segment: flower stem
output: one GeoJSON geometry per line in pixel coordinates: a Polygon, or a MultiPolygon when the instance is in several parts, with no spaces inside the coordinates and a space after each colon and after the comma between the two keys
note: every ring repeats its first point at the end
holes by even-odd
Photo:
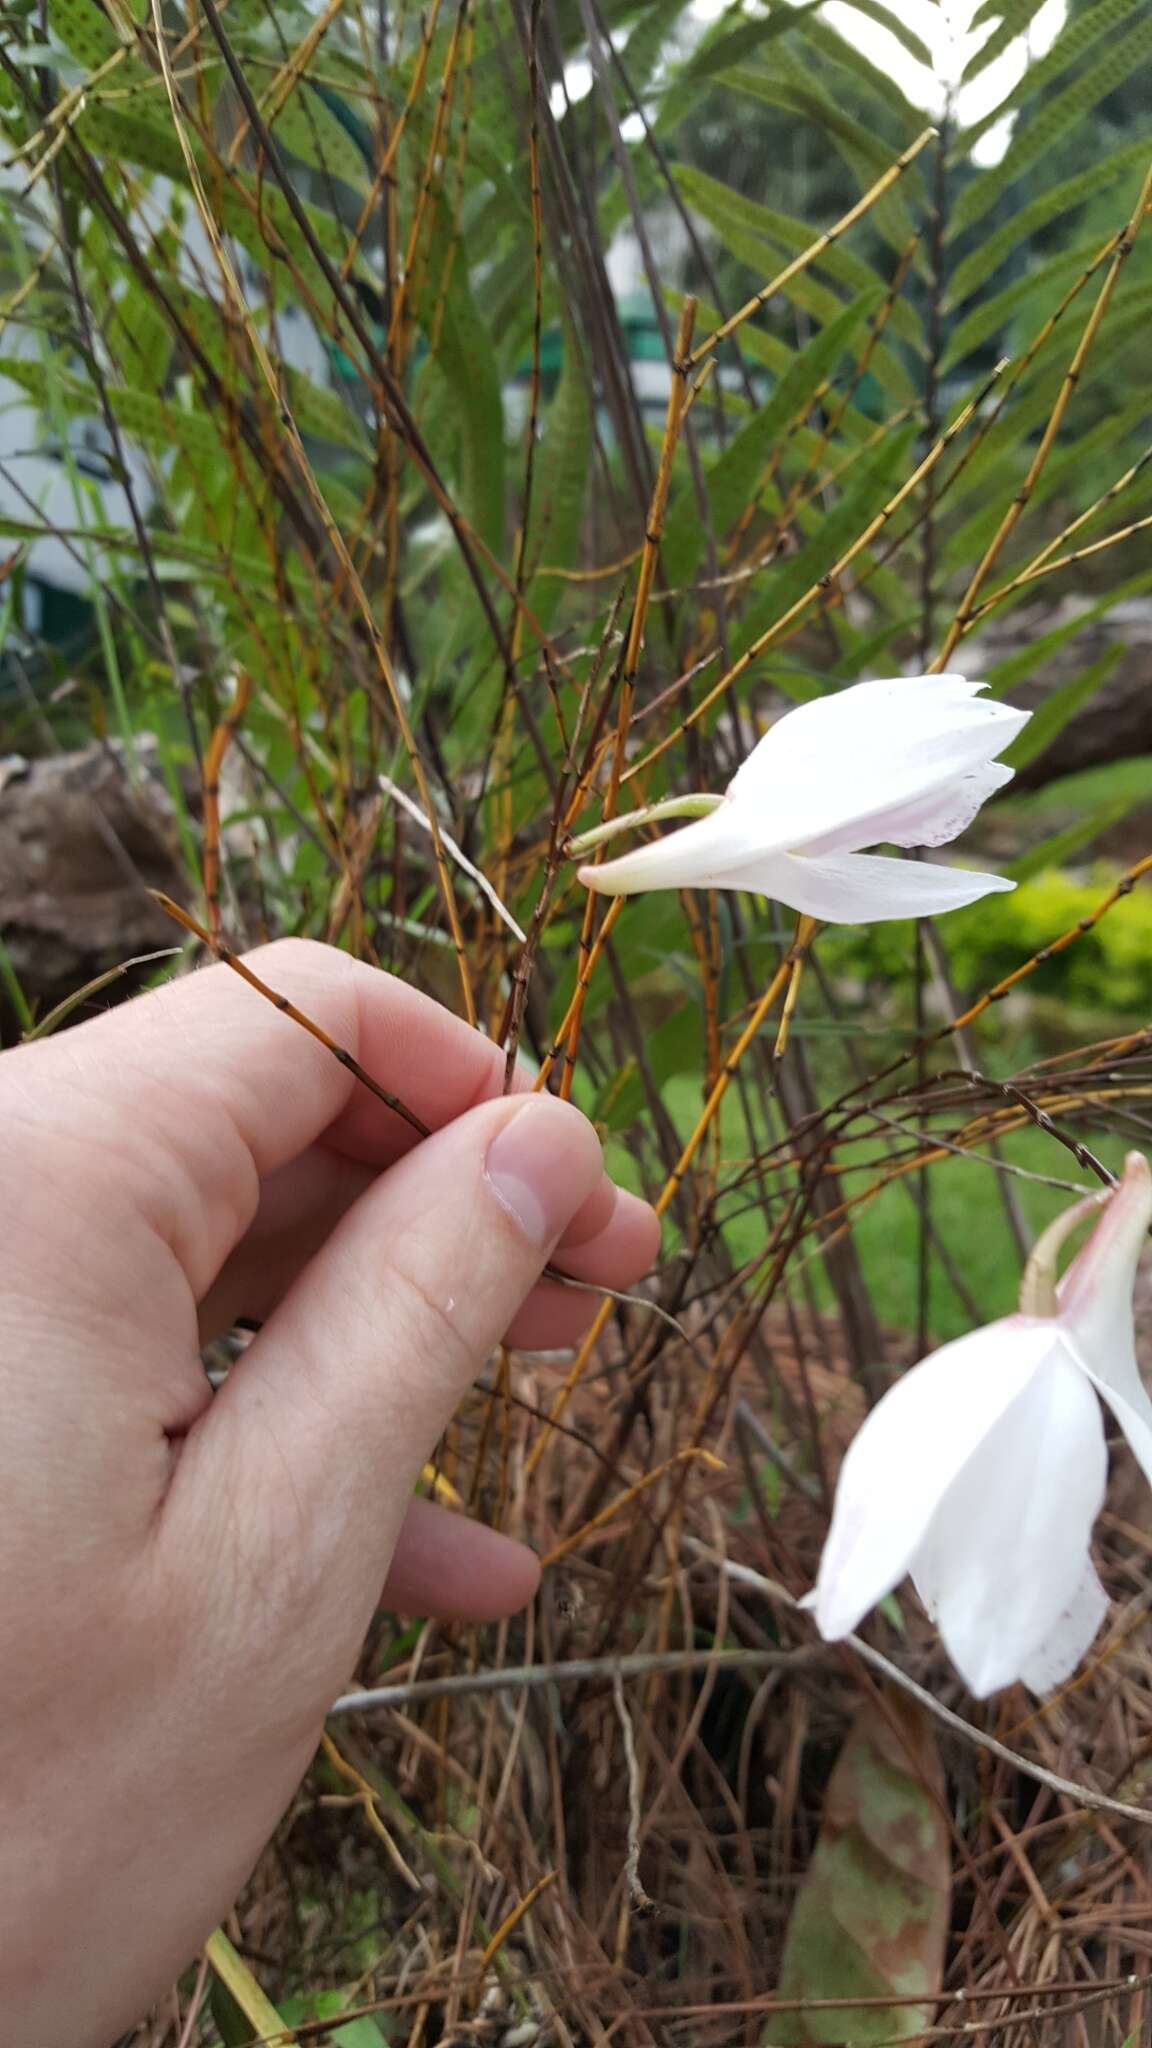
{"type": "Polygon", "coordinates": [[[683,796],[671,797],[614,818],[568,841],[565,851],[571,858],[578,858],[626,830],[670,818],[698,818],[708,815],[725,800],[721,796],[702,793],[694,793],[683,796]]]}
{"type": "Polygon", "coordinates": [[[1033,1246],[1022,1277],[1019,1298],[1019,1309],[1022,1314],[1041,1317],[1053,1317],[1058,1311],[1056,1284],[1059,1250],[1075,1228],[1110,1199],[1111,1189],[1085,1198],[1057,1217],[1046,1228],[1033,1246]]]}

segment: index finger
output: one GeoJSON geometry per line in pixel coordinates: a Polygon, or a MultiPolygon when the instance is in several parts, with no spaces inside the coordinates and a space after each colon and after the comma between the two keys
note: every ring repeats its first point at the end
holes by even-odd
{"type": "MultiPolygon", "coordinates": [[[[330,1052],[221,963],[176,980],[52,1039],[16,1051],[9,1070],[55,1067],[52,1090],[28,1090],[38,1116],[87,1140],[79,1158],[94,1172],[106,1171],[107,1155],[132,1166],[140,1211],[167,1237],[197,1287],[211,1279],[254,1213],[259,1182],[319,1140],[359,1162],[386,1167],[418,1142],[415,1131],[361,1085],[330,1052]]],[[[261,979],[307,1014],[428,1126],[437,1129],[502,1089],[504,1061],[500,1048],[427,996],[334,948],[308,941],[281,940],[245,956],[261,979]]]]}

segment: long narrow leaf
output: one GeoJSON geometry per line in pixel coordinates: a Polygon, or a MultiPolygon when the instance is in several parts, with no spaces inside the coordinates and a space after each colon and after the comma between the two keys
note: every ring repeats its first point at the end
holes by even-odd
{"type": "Polygon", "coordinates": [[[977,77],[1026,31],[1044,3],[1044,0],[987,0],[973,15],[970,26],[973,30],[983,25],[993,15],[1000,17],[991,33],[963,70],[963,81],[966,85],[977,77]]]}
{"type": "Polygon", "coordinates": [[[1066,826],[1048,835],[1026,853],[1005,865],[1004,872],[1019,885],[1044,871],[1063,868],[1084,847],[1091,846],[1136,808],[1140,800],[1137,795],[1125,795],[1095,806],[1066,826]]]}
{"type": "Polygon", "coordinates": [[[750,609],[733,640],[733,650],[737,655],[757,639],[818,581],[882,508],[915,440],[915,428],[904,428],[892,432],[865,471],[828,514],[820,519],[811,538],[795,557],[764,573],[765,595],[750,609]]]}
{"type": "Polygon", "coordinates": [[[1032,100],[1073,64],[1083,57],[1102,36],[1113,34],[1129,14],[1144,4],[1144,0],[1095,0],[1092,6],[1070,16],[1048,51],[1028,64],[1016,86],[994,107],[968,130],[966,140],[973,143],[1007,113],[1032,100]]]}
{"type": "MultiPolygon", "coordinates": [[[[1101,184],[1099,167],[1095,165],[1042,191],[1013,214],[1013,218],[981,241],[979,246],[957,265],[948,288],[947,303],[957,308],[971,298],[1004,263],[1020,255],[1040,230],[1099,195],[1101,184]]],[[[1112,152],[1109,161],[1109,179],[1119,181],[1130,175],[1137,176],[1148,160],[1149,144],[1145,137],[1112,152]]]]}
{"type": "Polygon", "coordinates": [[[1076,714],[1085,707],[1104,685],[1126,650],[1123,642],[1114,642],[1085,669],[1052,692],[1034,712],[1032,718],[1004,755],[1005,763],[1019,770],[1043,754],[1076,714]]]}
{"type": "Polygon", "coordinates": [[[216,1929],[205,1945],[205,1954],[214,1975],[224,1987],[253,2029],[253,2037],[271,2043],[273,2048],[296,2048],[297,2037],[286,2025],[222,1929],[216,1929]]]}
{"type": "MultiPolygon", "coordinates": [[[[681,192],[712,224],[722,236],[730,225],[761,236],[791,256],[806,251],[816,239],[810,225],[748,197],[694,166],[679,163],[672,166],[681,192]]],[[[815,267],[856,293],[871,291],[882,281],[874,267],[843,244],[834,242],[821,254],[815,267]]],[[[918,347],[922,345],[921,322],[910,304],[903,299],[893,306],[890,324],[892,331],[918,347]]]]}
{"type": "Polygon", "coordinates": [[[1117,39],[1100,59],[1018,128],[1001,164],[984,171],[960,197],[953,218],[953,232],[957,233],[981,220],[995,203],[1028,170],[1035,166],[1058,143],[1065,143],[1099,103],[1152,58],[1152,12],[1145,10],[1124,36],[1117,39]]]}
{"type": "Polygon", "coordinates": [[[1053,311],[1063,291],[1085,267],[1099,248],[1095,239],[1059,253],[1033,268],[990,298],[979,297],[972,311],[952,329],[941,363],[942,372],[951,369],[991,339],[1004,335],[1012,319],[1027,313],[1036,327],[1053,311]]]}
{"type": "Polygon", "coordinates": [[[535,479],[535,508],[525,557],[534,572],[528,593],[528,605],[542,626],[549,625],[566,586],[562,578],[547,574],[547,564],[564,568],[577,557],[587,492],[592,441],[592,412],[586,373],[573,331],[565,329],[563,366],[556,393],[546,417],[535,479]]]}
{"type": "MultiPolygon", "coordinates": [[[[880,299],[877,292],[870,303],[866,298],[846,307],[795,359],[766,402],[716,460],[708,473],[707,490],[713,529],[718,538],[724,536],[757,494],[759,481],[788,423],[804,413],[823,380],[830,375],[880,299]]],[[[669,583],[685,583],[700,558],[703,540],[694,492],[685,485],[669,513],[662,559],[669,583]]]]}

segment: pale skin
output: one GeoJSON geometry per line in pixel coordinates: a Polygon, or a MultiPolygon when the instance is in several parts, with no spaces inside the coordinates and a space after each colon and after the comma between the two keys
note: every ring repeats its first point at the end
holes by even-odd
{"type": "Polygon", "coordinates": [[[0,1060],[0,1994],[6,2035],[45,2048],[104,2048],[170,1984],[235,1898],[310,1763],[330,1700],[349,1684],[368,1623],[380,1602],[409,1614],[498,1618],[532,1599],[539,1566],[522,1545],[412,1496],[420,1471],[462,1396],[502,1338],[546,1349],[576,1340],[599,1298],[540,1278],[546,1263],[616,1290],[630,1286],[656,1255],[655,1215],[606,1179],[597,1135],[576,1109],[543,1095],[502,1097],[503,1056],[495,1045],[418,993],[332,949],[290,940],[248,956],[262,977],[307,1012],[433,1129],[422,1141],[303,1031],[218,964],[0,1060]],[[206,1380],[200,1348],[244,1315],[264,1326],[216,1396],[206,1380]]]}

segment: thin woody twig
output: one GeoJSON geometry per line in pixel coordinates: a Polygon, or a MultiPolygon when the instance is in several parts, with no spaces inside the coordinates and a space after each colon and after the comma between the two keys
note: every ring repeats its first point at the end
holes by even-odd
{"type": "Polygon", "coordinates": [[[624,1876],[628,1900],[634,1911],[645,1912],[652,1910],[654,1903],[645,1890],[639,1879],[641,1811],[641,1786],[639,1765],[632,1722],[624,1696],[622,1672],[618,1668],[613,1675],[613,1698],[622,1733],[628,1781],[628,1815],[627,1852],[624,1876]]]}
{"type": "Polygon", "coordinates": [[[929,476],[946,451],[978,413],[988,393],[1007,367],[1007,358],[1001,359],[979,391],[971,398],[902,485],[831,566],[749,646],[692,709],[666,736],[626,770],[621,779],[624,783],[643,773],[687,732],[695,726],[710,709],[787,630],[821,594],[829,588],[886,527],[895,513],[929,476]]]}
{"type": "Polygon", "coordinates": [[[440,1698],[464,1698],[493,1692],[627,1678],[696,1670],[714,1665],[720,1669],[749,1670],[796,1668],[828,1653],[822,1645],[814,1645],[791,1651],[705,1648],[633,1653],[615,1657],[592,1657],[482,1671],[460,1673],[354,1691],[339,1696],[328,1710],[330,1716],[389,1708],[404,1708],[440,1698]]]}
{"type": "MultiPolygon", "coordinates": [[[[507,928],[523,943],[527,943],[526,935],[499,896],[493,885],[476,865],[472,862],[441,824],[438,828],[440,842],[444,850],[476,884],[507,928]]],[[[434,836],[434,829],[427,816],[410,796],[386,774],[380,773],[377,778],[380,788],[396,802],[427,833],[434,836]]]]}
{"type": "Polygon", "coordinates": [[[688,367],[693,369],[796,275],[816,260],[853,225],[869,211],[898,180],[938,132],[930,125],[915,140],[885,171],[870,189],[831,227],[765,285],[748,301],[699,344],[688,358],[688,367]]]}
{"type": "Polygon", "coordinates": [[[220,960],[279,1011],[305,1030],[380,1101],[402,1119],[422,1137],[430,1136],[430,1128],[391,1091],[387,1090],[366,1071],[348,1050],[336,1043],[322,1027],[259,977],[249,966],[187,912],[161,891],[148,890],[166,913],[213,951],[220,960]]]}
{"type": "MultiPolygon", "coordinates": [[[[841,1639],[845,1646],[920,1704],[924,1709],[951,1730],[1052,1791],[1082,1807],[1110,1814],[1152,1828],[1152,1809],[1138,1808],[1065,1778],[1016,1751],[954,1712],[884,1655],[852,1633],[841,1639]]],[[[698,1539],[684,1538],[687,1547],[714,1564],[733,1580],[759,1591],[773,1602],[798,1614],[802,1606],[783,1586],[752,1569],[729,1559],[718,1559],[698,1539]]]]}

